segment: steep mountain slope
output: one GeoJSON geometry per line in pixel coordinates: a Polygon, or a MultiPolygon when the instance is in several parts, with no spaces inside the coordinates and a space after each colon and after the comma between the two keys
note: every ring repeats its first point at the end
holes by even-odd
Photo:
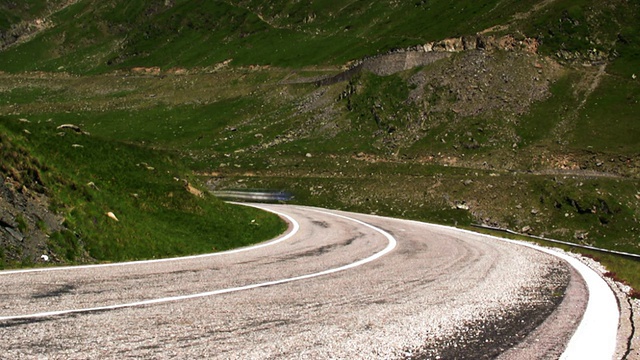
{"type": "MultiPolygon", "coordinates": [[[[20,7],[20,16],[5,16],[2,32],[16,24],[42,19],[43,25],[0,51],[0,112],[10,124],[21,118],[57,124],[77,123],[103,142],[175,153],[214,188],[276,188],[294,191],[298,202],[456,224],[485,223],[528,233],[632,252],[640,252],[636,234],[640,215],[640,137],[639,22],[640,3],[633,1],[548,0],[542,1],[355,1],[343,2],[158,0],[154,1],[80,0],[76,2],[48,2],[49,7],[20,7]]],[[[11,14],[5,1],[0,14],[11,14]]]]}
{"type": "Polygon", "coordinates": [[[37,35],[3,52],[0,68],[7,71],[42,70],[50,71],[101,72],[138,66],[183,67],[209,67],[229,59],[233,65],[266,65],[292,67],[327,64],[338,65],[376,53],[456,36],[469,35],[488,29],[502,33],[522,34],[539,39],[546,53],[562,52],[562,56],[572,60],[588,58],[606,59],[637,52],[635,16],[639,4],[620,0],[606,3],[578,0],[534,1],[434,1],[400,2],[352,1],[347,3],[280,1],[265,2],[232,0],[226,1],[203,1],[191,0],[163,1],[82,0],[74,2],[38,2],[31,6],[11,7],[11,2],[0,4],[0,10],[7,20],[0,27],[3,32],[23,14],[32,19],[50,9],[60,9],[60,4],[68,5],[40,20],[41,28],[37,35]]]}
{"type": "Polygon", "coordinates": [[[48,19],[51,15],[69,5],[73,4],[77,0],[41,0],[21,2],[5,0],[0,3],[0,50],[13,45],[29,40],[35,35],[52,26],[53,24],[48,19]]]}

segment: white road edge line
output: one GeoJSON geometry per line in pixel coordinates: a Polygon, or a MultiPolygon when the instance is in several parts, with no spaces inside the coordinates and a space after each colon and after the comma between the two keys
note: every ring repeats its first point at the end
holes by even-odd
{"type": "MultiPolygon", "coordinates": [[[[588,303],[580,323],[560,358],[561,360],[592,359],[612,359],[615,354],[618,326],[620,313],[615,295],[604,279],[592,269],[577,259],[564,253],[522,241],[507,239],[448,226],[411,220],[399,219],[404,221],[452,230],[524,246],[538,250],[560,258],[568,262],[583,278],[587,286],[589,295],[588,303]]],[[[369,216],[380,217],[376,215],[366,215],[369,216]]]]}
{"type": "Polygon", "coordinates": [[[0,276],[21,273],[26,273],[45,272],[71,270],[87,269],[91,268],[112,267],[169,262],[220,256],[255,250],[283,242],[291,238],[298,232],[300,227],[297,221],[288,215],[268,209],[262,209],[273,213],[284,218],[291,223],[293,228],[282,236],[270,241],[251,246],[230,250],[220,252],[178,257],[157,259],[122,262],[99,264],[73,266],[55,267],[51,267],[28,269],[16,270],[0,271],[0,276]]]}
{"type": "MultiPolygon", "coordinates": [[[[371,256],[343,266],[315,273],[305,275],[244,286],[217,290],[207,292],[178,296],[154,299],[135,302],[90,308],[64,310],[38,313],[32,314],[0,317],[0,321],[23,320],[56,316],[70,314],[91,312],[95,312],[163,303],[180,301],[229,293],[276,285],[323,276],[354,268],[376,260],[392,251],[397,245],[396,239],[391,235],[385,231],[362,221],[345,216],[315,209],[311,210],[355,222],[378,232],[387,238],[388,242],[387,246],[381,251],[371,256]]],[[[295,221],[289,216],[282,214],[291,220],[295,221]]]]}
{"type": "Polygon", "coordinates": [[[563,259],[567,262],[583,277],[588,289],[589,299],[581,321],[560,358],[560,360],[605,359],[612,359],[615,354],[620,313],[615,295],[607,283],[600,275],[576,258],[557,251],[521,241],[497,238],[500,240],[529,247],[563,259]]]}

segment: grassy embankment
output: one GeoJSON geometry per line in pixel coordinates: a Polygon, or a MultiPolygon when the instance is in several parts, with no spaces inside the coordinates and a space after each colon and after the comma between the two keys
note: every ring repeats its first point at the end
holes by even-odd
{"type": "Polygon", "coordinates": [[[72,263],[87,256],[98,261],[120,261],[175,256],[218,251],[251,244],[274,237],[284,230],[284,224],[274,215],[249,208],[227,205],[204,192],[202,198],[187,191],[184,180],[197,184],[180,159],[170,152],[154,150],[89,135],[83,135],[70,131],[59,130],[50,122],[32,119],[31,123],[18,122],[15,117],[2,117],[0,125],[8,140],[2,150],[3,164],[11,163],[11,159],[32,157],[31,166],[18,170],[24,183],[35,173],[43,191],[50,199],[50,210],[64,215],[64,224],[68,230],[50,234],[50,249],[66,262],[72,263]],[[107,217],[107,212],[113,212],[119,221],[107,217]]]}

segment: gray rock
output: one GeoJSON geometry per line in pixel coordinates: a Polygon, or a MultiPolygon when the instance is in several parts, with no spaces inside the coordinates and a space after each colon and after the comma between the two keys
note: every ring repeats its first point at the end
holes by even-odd
{"type": "Polygon", "coordinates": [[[14,229],[10,227],[5,227],[4,229],[12,236],[19,241],[21,241],[25,238],[24,237],[21,232],[14,229]]]}

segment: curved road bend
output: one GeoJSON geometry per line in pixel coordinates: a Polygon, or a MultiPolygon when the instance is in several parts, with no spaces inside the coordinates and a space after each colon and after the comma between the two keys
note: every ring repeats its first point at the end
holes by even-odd
{"type": "Polygon", "coordinates": [[[587,293],[583,282],[564,261],[534,249],[437,226],[414,222],[293,206],[260,205],[290,215],[300,227],[281,240],[242,251],[162,261],[35,271],[0,272],[0,358],[174,358],[258,359],[393,358],[494,358],[502,353],[501,359],[520,358],[557,359],[574,333],[586,305],[587,293]]]}

